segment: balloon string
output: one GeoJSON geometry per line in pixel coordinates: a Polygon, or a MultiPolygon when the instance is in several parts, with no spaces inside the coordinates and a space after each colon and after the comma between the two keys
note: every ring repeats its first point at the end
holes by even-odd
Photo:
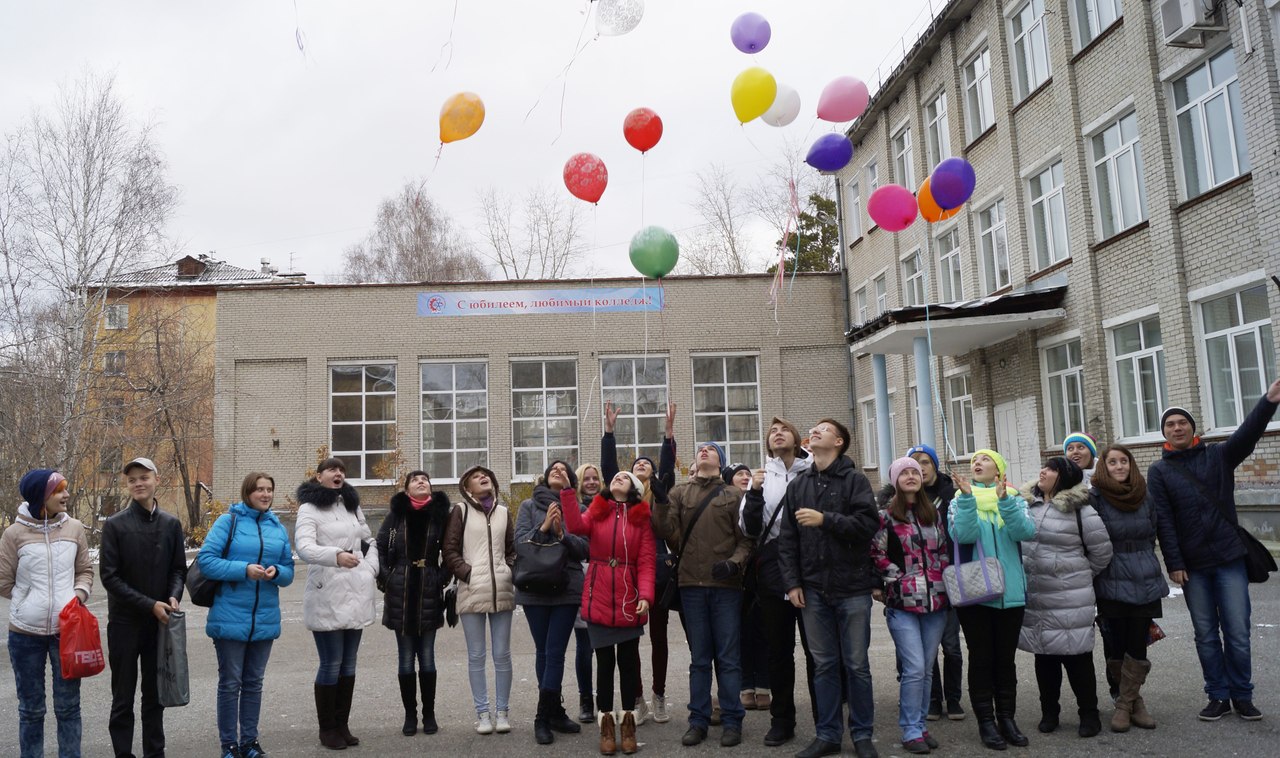
{"type": "Polygon", "coordinates": [[[643,228],[645,224],[645,193],[646,181],[645,174],[646,166],[645,153],[642,153],[642,181],[640,202],[641,220],[641,227],[643,228]]]}
{"type": "Polygon", "coordinates": [[[749,135],[746,131],[745,124],[740,124],[741,131],[748,143],[763,157],[767,158],[770,157],[763,152],[751,139],[749,135]]]}
{"type": "Polygon", "coordinates": [[[301,27],[297,4],[297,0],[293,0],[293,4],[295,13],[295,42],[298,49],[305,62],[307,58],[305,48],[305,35],[301,27]]]}
{"type": "Polygon", "coordinates": [[[818,123],[819,119],[815,117],[804,137],[799,141],[802,143],[808,142],[809,137],[818,123]]]}
{"type": "MultiPolygon", "coordinates": [[[[649,310],[646,304],[643,311],[644,317],[644,331],[643,354],[647,364],[647,357],[649,349],[649,331],[648,314],[649,310]]],[[[642,276],[642,303],[647,302],[647,277],[642,276]]]]}
{"type": "MultiPolygon", "coordinates": [[[[579,55],[594,39],[590,39],[585,43],[581,42],[591,17],[590,4],[584,16],[584,22],[580,30],[577,40],[574,44],[575,51],[560,72],[544,85],[534,103],[526,113],[523,122],[527,122],[529,118],[540,104],[542,97],[550,86],[559,78],[566,77],[579,55]]],[[[561,109],[561,133],[563,130],[563,108],[565,92],[567,88],[567,80],[562,88],[561,109]]],[[[561,136],[558,134],[556,140],[561,136]]]]}
{"type": "Polygon", "coordinates": [[[426,183],[434,174],[440,162],[445,143],[441,142],[435,156],[431,170],[423,181],[426,183]]]}
{"type": "Polygon", "coordinates": [[[453,49],[453,36],[459,2],[455,0],[449,32],[446,42],[442,44],[436,61],[428,73],[434,73],[444,55],[445,50],[448,49],[448,59],[445,64],[446,72],[451,64],[453,49]]]}

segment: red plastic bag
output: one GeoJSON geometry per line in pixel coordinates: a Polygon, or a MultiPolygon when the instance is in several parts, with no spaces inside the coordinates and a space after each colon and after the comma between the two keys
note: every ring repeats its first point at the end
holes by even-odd
{"type": "Polygon", "coordinates": [[[64,679],[78,679],[95,675],[105,670],[105,662],[97,619],[76,596],[62,610],[59,615],[60,633],[60,654],[61,674],[64,679]]]}

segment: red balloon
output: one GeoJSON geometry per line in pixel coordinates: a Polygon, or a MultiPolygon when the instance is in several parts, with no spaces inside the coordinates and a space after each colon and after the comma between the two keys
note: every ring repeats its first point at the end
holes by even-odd
{"type": "Polygon", "coordinates": [[[600,158],[590,153],[579,153],[570,157],[564,167],[563,176],[566,187],[572,195],[587,202],[598,203],[606,188],[608,181],[608,173],[604,163],[600,158]]]}
{"type": "Polygon", "coordinates": [[[651,149],[659,142],[663,132],[663,126],[661,118],[651,108],[641,107],[631,111],[624,120],[623,129],[625,138],[630,145],[643,153],[651,149]]]}

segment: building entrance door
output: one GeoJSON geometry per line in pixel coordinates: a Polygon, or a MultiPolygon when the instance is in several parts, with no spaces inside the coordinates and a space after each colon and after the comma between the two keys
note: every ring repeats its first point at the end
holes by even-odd
{"type": "Polygon", "coordinates": [[[1020,487],[1039,471],[1040,465],[1038,453],[1039,449],[1034,397],[1025,397],[999,404],[995,408],[995,448],[1005,459],[1008,467],[1007,480],[1016,487],[1020,487]]]}

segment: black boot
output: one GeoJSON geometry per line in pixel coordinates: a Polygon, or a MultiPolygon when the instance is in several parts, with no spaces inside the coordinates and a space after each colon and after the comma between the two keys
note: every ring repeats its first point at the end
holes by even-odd
{"type": "Polygon", "coordinates": [[[539,697],[534,722],[534,733],[536,744],[545,745],[552,744],[554,740],[554,735],[551,730],[548,715],[551,699],[554,693],[549,690],[539,690],[539,697]]]}
{"type": "Polygon", "coordinates": [[[1095,709],[1080,712],[1080,723],[1078,727],[1078,736],[1084,738],[1094,737],[1100,733],[1102,728],[1099,711],[1095,709]]]}
{"type": "Polygon", "coordinates": [[[416,734],[417,711],[416,692],[417,682],[414,674],[398,674],[398,680],[402,702],[405,714],[401,733],[406,736],[412,736],[416,734]]]}
{"type": "Polygon", "coordinates": [[[337,728],[334,714],[337,691],[337,685],[328,685],[314,684],[314,692],[319,730],[319,740],[324,747],[333,750],[339,750],[346,749],[347,745],[337,728]]]}
{"type": "Polygon", "coordinates": [[[1038,730],[1042,733],[1051,733],[1058,728],[1060,721],[1060,708],[1056,703],[1048,707],[1042,700],[1042,717],[1037,726],[1038,730]]]}
{"type": "Polygon", "coordinates": [[[997,717],[997,722],[1000,732],[1008,743],[1018,747],[1025,747],[1029,745],[1029,738],[1022,733],[1016,723],[1012,714],[1008,715],[1001,715],[997,717]]]}
{"type": "Polygon", "coordinates": [[[359,739],[352,734],[349,729],[349,718],[352,705],[355,681],[355,675],[350,676],[340,676],[337,685],[337,696],[335,700],[335,717],[337,729],[347,746],[355,746],[360,744],[359,739]]]}
{"type": "Polygon", "coordinates": [[[1029,740],[1020,730],[1014,719],[1016,708],[1017,697],[1016,684],[1005,687],[997,686],[994,693],[994,702],[997,725],[1002,735],[1009,744],[1019,747],[1025,747],[1029,745],[1029,740]]]}
{"type": "Polygon", "coordinates": [[[978,723],[980,739],[985,747],[995,750],[1007,750],[1007,743],[1000,733],[996,724],[993,705],[990,701],[982,702],[975,700],[972,704],[978,723]]]}
{"type": "Polygon", "coordinates": [[[435,705],[437,678],[437,672],[433,671],[427,672],[419,672],[418,676],[422,699],[422,721],[424,734],[431,735],[437,733],[439,729],[435,715],[435,705]]]}
{"type": "Polygon", "coordinates": [[[561,690],[548,691],[550,699],[548,705],[547,717],[551,730],[565,734],[578,734],[581,730],[580,725],[569,717],[563,706],[561,690]]]}
{"type": "Polygon", "coordinates": [[[593,696],[590,694],[580,695],[580,714],[578,720],[582,723],[593,723],[595,720],[595,705],[593,696]]]}

